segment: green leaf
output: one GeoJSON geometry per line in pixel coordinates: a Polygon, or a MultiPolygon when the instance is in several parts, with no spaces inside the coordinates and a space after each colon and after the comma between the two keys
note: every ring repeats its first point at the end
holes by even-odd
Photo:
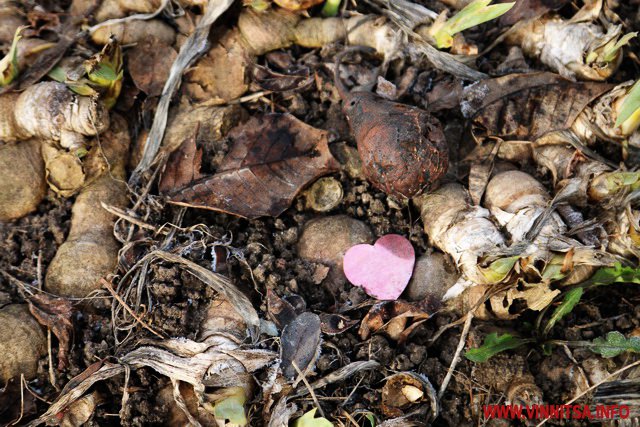
{"type": "Polygon", "coordinates": [[[640,109],[640,80],[638,80],[632,87],[626,96],[624,100],[615,123],[616,128],[620,126],[635,113],[640,109]]]}
{"type": "Polygon", "coordinates": [[[369,421],[370,425],[370,427],[374,427],[376,426],[376,422],[375,417],[372,413],[369,413],[365,415],[366,419],[369,421]]]}
{"type": "Polygon", "coordinates": [[[480,267],[479,269],[482,273],[489,283],[498,283],[505,279],[514,266],[517,261],[519,260],[520,256],[514,256],[512,257],[501,258],[492,262],[488,267],[484,268],[480,267]]]}
{"type": "Polygon", "coordinates": [[[333,427],[332,423],[326,419],[321,417],[319,418],[314,418],[317,408],[313,408],[295,421],[292,427],[333,427]]]}
{"type": "Polygon", "coordinates": [[[321,14],[326,17],[333,17],[337,15],[339,10],[341,0],[326,0],[322,9],[321,14]]]}
{"type": "Polygon", "coordinates": [[[637,36],[638,32],[632,32],[627,34],[622,37],[611,47],[607,46],[606,50],[602,55],[602,62],[610,62],[614,60],[618,51],[624,46],[628,44],[631,39],[637,36]]]}
{"type": "Polygon", "coordinates": [[[593,340],[590,350],[601,355],[602,357],[609,358],[614,357],[626,351],[630,351],[636,353],[640,352],[640,337],[632,337],[628,339],[621,333],[617,331],[611,331],[606,335],[606,339],[599,337],[593,340]]]}
{"type": "Polygon", "coordinates": [[[227,420],[232,424],[243,426],[248,424],[244,406],[246,399],[245,393],[243,387],[233,387],[228,389],[229,393],[227,396],[222,399],[217,401],[213,406],[213,413],[216,419],[222,419],[227,420]]]}
{"type": "Polygon", "coordinates": [[[619,263],[615,263],[613,267],[604,267],[599,269],[592,277],[581,283],[581,287],[591,287],[609,285],[615,283],[633,283],[640,284],[640,268],[636,268],[623,266],[619,263]]]}
{"type": "Polygon", "coordinates": [[[554,311],[552,315],[546,325],[544,329],[543,335],[547,335],[552,328],[558,321],[571,312],[580,300],[585,290],[581,287],[577,287],[568,291],[565,295],[563,301],[554,311]]]}
{"type": "Polygon", "coordinates": [[[17,58],[17,44],[22,37],[21,36],[22,31],[27,27],[21,26],[16,29],[11,47],[5,57],[0,60],[0,87],[7,86],[18,76],[19,72],[17,58]]]}
{"type": "Polygon", "coordinates": [[[441,48],[451,47],[452,42],[452,36],[462,31],[497,18],[505,13],[512,8],[515,2],[489,5],[492,0],[475,0],[464,8],[438,28],[433,35],[436,41],[436,47],[441,48]]]}
{"type": "Polygon", "coordinates": [[[488,335],[487,336],[482,346],[480,347],[468,350],[465,354],[466,358],[474,362],[480,363],[485,362],[495,355],[503,351],[516,348],[533,341],[532,339],[517,338],[507,333],[499,336],[495,332],[488,335]]]}
{"type": "Polygon", "coordinates": [[[67,80],[67,77],[65,72],[64,69],[59,66],[55,66],[55,67],[51,69],[47,75],[49,77],[56,81],[63,83],[67,80]]]}

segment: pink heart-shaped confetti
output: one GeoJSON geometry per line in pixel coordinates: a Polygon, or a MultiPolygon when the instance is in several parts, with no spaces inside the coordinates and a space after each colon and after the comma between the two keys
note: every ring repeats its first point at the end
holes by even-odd
{"type": "Polygon", "coordinates": [[[415,259],[415,253],[411,243],[404,237],[393,233],[382,237],[376,241],[374,245],[362,244],[353,246],[346,252],[343,263],[344,272],[349,281],[356,286],[362,287],[367,294],[381,300],[396,300],[402,293],[406,287],[412,275],[415,259]]]}

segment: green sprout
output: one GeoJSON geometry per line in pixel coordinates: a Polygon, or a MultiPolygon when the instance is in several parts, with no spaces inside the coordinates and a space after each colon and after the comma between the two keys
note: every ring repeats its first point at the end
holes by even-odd
{"type": "Polygon", "coordinates": [[[103,102],[107,108],[112,108],[116,102],[121,90],[123,77],[123,65],[122,52],[119,43],[112,37],[108,43],[99,54],[94,56],[85,62],[85,67],[88,79],[96,86],[99,87],[103,95],[103,102]]]}
{"type": "Polygon", "coordinates": [[[486,336],[482,346],[468,350],[465,354],[465,357],[469,360],[478,363],[485,362],[497,354],[504,351],[517,348],[528,343],[534,342],[534,339],[528,339],[515,337],[507,333],[500,335],[494,332],[486,336]]]}
{"type": "Polygon", "coordinates": [[[440,49],[452,47],[453,37],[457,33],[497,18],[511,9],[515,2],[505,3],[490,5],[492,0],[475,0],[461,10],[451,18],[443,22],[436,21],[431,27],[429,32],[434,39],[436,47],[440,49]]]}
{"type": "Polygon", "coordinates": [[[82,96],[96,96],[101,95],[104,105],[109,109],[114,106],[120,93],[124,74],[123,67],[122,54],[120,46],[113,37],[102,51],[88,59],[78,68],[68,71],[59,66],[54,67],[48,74],[49,77],[57,81],[65,84],[74,92],[82,96]]]}
{"type": "Polygon", "coordinates": [[[618,40],[615,36],[602,46],[598,46],[589,52],[585,60],[586,64],[597,63],[609,63],[613,61],[617,58],[621,48],[628,44],[632,38],[636,37],[638,33],[636,31],[623,36],[618,40]]]}
{"type": "Polygon", "coordinates": [[[22,38],[21,33],[26,27],[22,26],[17,28],[10,48],[6,56],[0,60],[0,88],[8,85],[17,77],[19,73],[17,57],[17,47],[18,41],[22,38]]]}
{"type": "Polygon", "coordinates": [[[620,108],[615,124],[616,127],[621,127],[624,134],[627,135],[631,134],[640,124],[640,80],[638,80],[631,88],[625,97],[620,108]]]}
{"type": "Polygon", "coordinates": [[[326,17],[333,17],[337,15],[338,13],[341,2],[341,0],[326,0],[322,9],[321,14],[326,17]]]}

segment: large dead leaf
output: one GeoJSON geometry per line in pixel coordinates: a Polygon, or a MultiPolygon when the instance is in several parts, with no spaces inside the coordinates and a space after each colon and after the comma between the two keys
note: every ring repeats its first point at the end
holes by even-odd
{"type": "Polygon", "coordinates": [[[309,183],[320,176],[338,170],[339,164],[333,157],[328,148],[327,132],[309,126],[288,114],[271,114],[259,117],[254,117],[245,123],[233,129],[229,135],[234,144],[215,175],[202,178],[183,189],[176,189],[168,194],[170,201],[176,204],[219,211],[252,219],[263,216],[277,216],[288,208],[295,196],[309,183]]]}
{"type": "Polygon", "coordinates": [[[608,84],[589,82],[573,82],[551,73],[540,72],[529,74],[512,74],[493,79],[483,80],[464,89],[461,105],[462,112],[467,119],[472,119],[475,125],[481,127],[488,136],[495,136],[507,140],[523,140],[533,141],[550,132],[569,129],[578,115],[590,102],[612,87],[608,84]]]}
{"type": "Polygon", "coordinates": [[[145,40],[134,47],[127,55],[128,63],[127,67],[134,83],[138,88],[150,96],[160,96],[166,81],[170,73],[170,69],[177,56],[176,51],[169,45],[152,35],[149,35],[145,40]]]}

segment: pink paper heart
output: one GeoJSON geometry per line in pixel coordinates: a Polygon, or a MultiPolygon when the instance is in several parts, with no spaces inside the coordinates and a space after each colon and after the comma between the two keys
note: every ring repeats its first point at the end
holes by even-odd
{"type": "Polygon", "coordinates": [[[382,237],[376,241],[374,245],[362,244],[353,246],[346,252],[343,263],[344,272],[349,281],[356,286],[362,287],[367,294],[381,300],[396,300],[402,293],[411,278],[415,261],[415,253],[411,243],[404,237],[393,233],[382,237]]]}

